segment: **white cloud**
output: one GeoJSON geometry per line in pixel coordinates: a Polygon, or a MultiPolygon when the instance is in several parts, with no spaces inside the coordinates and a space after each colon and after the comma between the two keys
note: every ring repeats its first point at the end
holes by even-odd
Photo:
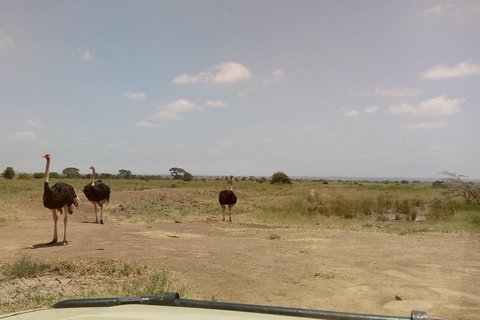
{"type": "Polygon", "coordinates": [[[36,118],[35,119],[29,120],[28,119],[25,123],[26,126],[31,127],[43,127],[45,125],[40,119],[36,118]]]}
{"type": "Polygon", "coordinates": [[[409,124],[403,127],[406,129],[431,129],[440,128],[445,126],[449,124],[443,121],[439,121],[441,122],[426,122],[409,124]]]}
{"type": "Polygon", "coordinates": [[[142,92],[126,92],[122,94],[122,97],[132,100],[136,100],[138,101],[147,99],[146,98],[146,94],[142,92]]]}
{"type": "Polygon", "coordinates": [[[218,141],[214,144],[221,146],[225,146],[233,144],[232,143],[231,141],[227,140],[220,140],[222,141],[218,141]]]}
{"type": "Polygon", "coordinates": [[[157,124],[147,121],[141,121],[136,123],[135,124],[135,125],[140,127],[153,128],[158,127],[161,125],[157,124]]]}
{"type": "Polygon", "coordinates": [[[2,35],[0,30],[0,48],[13,48],[14,46],[13,41],[8,37],[2,35]]]}
{"type": "Polygon", "coordinates": [[[379,107],[377,106],[371,106],[364,109],[364,111],[365,113],[370,114],[376,113],[379,109],[379,107]]]}
{"type": "Polygon", "coordinates": [[[32,132],[28,131],[19,131],[19,132],[9,135],[4,138],[7,141],[15,142],[19,141],[34,140],[36,139],[36,135],[32,132]]]}
{"type": "Polygon", "coordinates": [[[183,119],[183,115],[182,115],[179,113],[174,112],[167,110],[162,110],[150,116],[149,119],[154,120],[158,120],[162,121],[167,120],[176,120],[183,119]]]}
{"type": "Polygon", "coordinates": [[[441,79],[459,77],[464,77],[472,75],[479,74],[480,72],[480,66],[472,63],[468,61],[465,61],[460,63],[455,66],[450,68],[444,65],[438,65],[422,73],[421,76],[424,79],[441,79]]]}
{"type": "Polygon", "coordinates": [[[151,115],[146,122],[158,121],[175,120],[179,120],[184,118],[184,114],[191,111],[198,110],[203,110],[203,106],[197,106],[192,102],[188,100],[184,99],[179,99],[165,105],[161,105],[157,107],[160,111],[151,115]]]}
{"type": "Polygon", "coordinates": [[[265,81],[264,80],[264,84],[275,82],[275,83],[282,82],[285,76],[284,70],[278,69],[276,70],[275,70],[271,73],[270,78],[265,81]]]}
{"type": "Polygon", "coordinates": [[[389,107],[387,111],[391,113],[396,115],[405,114],[412,116],[444,116],[453,114],[461,112],[461,104],[466,101],[462,99],[447,99],[445,95],[442,96],[425,101],[415,106],[404,103],[399,105],[393,105],[389,107]]]}
{"type": "Polygon", "coordinates": [[[85,50],[81,53],[82,55],[81,59],[83,60],[87,60],[87,61],[91,60],[91,55],[89,50],[85,50]]]}
{"type": "Polygon", "coordinates": [[[342,112],[344,116],[351,117],[355,117],[359,115],[361,113],[358,110],[345,108],[340,108],[340,112],[342,112]]]}
{"type": "Polygon", "coordinates": [[[423,12],[427,15],[437,15],[441,16],[446,14],[449,10],[451,8],[455,5],[452,4],[448,4],[444,5],[439,5],[428,9],[423,12]]]}
{"type": "Polygon", "coordinates": [[[367,91],[360,91],[358,94],[366,96],[377,96],[400,97],[414,97],[419,95],[424,92],[423,91],[418,89],[404,88],[406,87],[396,88],[385,88],[378,86],[376,86],[373,90],[367,91]]]}
{"type": "Polygon", "coordinates": [[[185,74],[175,77],[171,83],[177,84],[200,83],[198,82],[205,83],[218,84],[233,83],[250,78],[251,74],[249,70],[244,66],[238,63],[232,62],[226,62],[213,66],[210,71],[202,72],[194,75],[185,74]]]}
{"type": "Polygon", "coordinates": [[[426,10],[424,10],[424,14],[428,16],[441,17],[450,17],[454,19],[464,21],[467,19],[473,19],[477,20],[480,14],[480,4],[476,1],[471,1],[461,2],[457,1],[455,4],[451,4],[439,5],[432,7],[426,10]]]}
{"type": "Polygon", "coordinates": [[[210,74],[203,72],[201,73],[196,75],[192,75],[184,74],[176,77],[171,83],[178,84],[196,83],[201,82],[208,82],[208,80],[212,78],[210,74]]]}
{"type": "Polygon", "coordinates": [[[207,100],[205,103],[206,106],[216,108],[221,108],[226,106],[227,104],[225,102],[221,101],[217,101],[207,100]]]}
{"type": "Polygon", "coordinates": [[[224,154],[224,152],[220,150],[210,148],[206,148],[204,151],[209,154],[214,155],[220,155],[224,154]]]}
{"type": "Polygon", "coordinates": [[[170,103],[165,106],[161,107],[162,109],[173,112],[174,113],[183,113],[194,110],[196,105],[192,102],[188,100],[184,99],[179,99],[170,103]]]}

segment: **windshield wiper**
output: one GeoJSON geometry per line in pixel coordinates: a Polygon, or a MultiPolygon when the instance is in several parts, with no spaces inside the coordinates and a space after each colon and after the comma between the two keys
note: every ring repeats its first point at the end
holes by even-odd
{"type": "Polygon", "coordinates": [[[173,292],[166,292],[163,297],[159,296],[118,297],[114,298],[73,299],[64,300],[56,303],[50,307],[55,308],[68,308],[91,307],[104,307],[131,304],[139,304],[154,305],[173,306],[195,308],[223,310],[247,312],[270,314],[329,320],[436,320],[428,318],[425,312],[419,311],[412,311],[410,317],[404,317],[364,314],[339,312],[317,310],[296,308],[280,307],[257,305],[195,300],[185,299],[180,299],[179,293],[173,292]]]}

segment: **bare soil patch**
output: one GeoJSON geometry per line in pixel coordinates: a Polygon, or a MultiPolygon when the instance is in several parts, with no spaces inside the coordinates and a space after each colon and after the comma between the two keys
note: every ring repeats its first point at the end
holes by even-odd
{"type": "MultiPolygon", "coordinates": [[[[145,224],[114,224],[109,221],[109,209],[104,217],[104,225],[94,224],[93,205],[83,201],[79,210],[69,217],[67,231],[68,246],[56,245],[43,245],[53,238],[53,223],[50,211],[42,206],[41,198],[20,203],[2,203],[2,210],[9,211],[8,218],[0,222],[0,260],[7,261],[18,259],[23,253],[35,258],[101,258],[130,260],[178,272],[198,293],[198,298],[210,300],[361,313],[408,316],[411,310],[426,311],[429,318],[450,319],[477,319],[480,305],[480,237],[476,235],[427,233],[402,236],[375,232],[353,232],[334,230],[323,230],[315,226],[282,228],[246,220],[233,214],[233,223],[223,222],[220,206],[211,209],[218,219],[211,219],[207,221],[169,220],[145,224]]],[[[110,207],[139,198],[143,195],[158,191],[144,191],[112,193],[110,207]]],[[[59,238],[63,239],[63,222],[59,219],[59,238]]],[[[64,286],[66,281],[53,279],[52,283],[64,286]]]]}

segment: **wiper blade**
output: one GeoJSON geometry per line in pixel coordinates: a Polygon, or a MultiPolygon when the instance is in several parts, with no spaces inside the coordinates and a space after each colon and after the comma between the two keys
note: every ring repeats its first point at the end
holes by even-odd
{"type": "Polygon", "coordinates": [[[142,304],[161,305],[165,305],[164,301],[164,297],[154,296],[139,296],[135,297],[125,297],[103,298],[76,299],[69,299],[60,301],[56,303],[51,306],[53,308],[70,308],[93,307],[104,307],[121,305],[132,304],[142,304]]]}
{"type": "Polygon", "coordinates": [[[270,314],[329,320],[435,320],[427,317],[425,312],[419,311],[412,311],[410,317],[404,317],[377,315],[351,313],[295,308],[279,307],[256,305],[219,302],[183,299],[180,299],[179,294],[175,292],[167,292],[163,297],[157,296],[148,296],[86,299],[71,299],[58,302],[50,307],[55,308],[101,307],[115,306],[129,304],[137,304],[156,305],[186,307],[195,308],[224,310],[270,314]]]}

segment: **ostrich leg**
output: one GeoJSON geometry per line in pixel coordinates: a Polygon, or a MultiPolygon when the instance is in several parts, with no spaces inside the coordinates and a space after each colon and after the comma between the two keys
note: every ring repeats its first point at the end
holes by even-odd
{"type": "Polygon", "coordinates": [[[229,221],[232,222],[231,215],[231,209],[233,205],[229,205],[228,208],[229,206],[229,221]]]}
{"type": "Polygon", "coordinates": [[[51,245],[57,242],[57,225],[58,217],[56,211],[56,209],[52,209],[54,225],[54,236],[52,241],[48,243],[47,244],[51,245]]]}
{"type": "Polygon", "coordinates": [[[68,221],[67,213],[68,207],[65,203],[64,208],[64,234],[63,245],[68,245],[68,243],[66,239],[66,235],[67,219],[68,221]]]}
{"type": "Polygon", "coordinates": [[[103,224],[103,206],[104,200],[100,201],[101,214],[100,223],[101,224],[103,224]]]}
{"type": "Polygon", "coordinates": [[[95,223],[98,223],[98,218],[97,211],[98,211],[97,207],[97,203],[95,202],[93,202],[95,210],[96,219],[95,223]]]}

